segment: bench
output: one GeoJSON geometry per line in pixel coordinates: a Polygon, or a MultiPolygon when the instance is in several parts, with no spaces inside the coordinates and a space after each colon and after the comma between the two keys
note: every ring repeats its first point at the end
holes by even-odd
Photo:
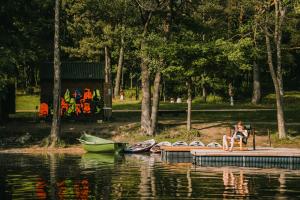
{"type": "MultiPolygon", "coordinates": [[[[253,150],[257,149],[256,148],[255,139],[255,130],[251,125],[247,124],[248,125],[244,125],[244,126],[248,133],[247,142],[246,144],[244,144],[242,140],[241,139],[239,140],[234,140],[234,144],[238,144],[240,148],[240,150],[243,150],[243,145],[246,145],[247,145],[248,142],[251,135],[252,135],[253,145],[253,150]]],[[[232,126],[228,129],[228,133],[227,135],[231,137],[233,136],[235,128],[236,127],[232,126]]],[[[227,140],[229,140],[228,143],[230,143],[230,141],[229,137],[227,140]]]]}

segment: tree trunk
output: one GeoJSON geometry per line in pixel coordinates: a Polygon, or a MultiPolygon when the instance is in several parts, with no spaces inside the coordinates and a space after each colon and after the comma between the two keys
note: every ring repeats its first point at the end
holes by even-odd
{"type": "Polygon", "coordinates": [[[117,72],[115,82],[114,95],[115,97],[119,96],[120,90],[120,81],[122,73],[123,64],[124,52],[124,36],[122,36],[121,39],[121,43],[119,57],[117,69],[117,72]]]}
{"type": "Polygon", "coordinates": [[[145,45],[145,38],[148,31],[148,26],[150,22],[152,16],[152,12],[151,11],[148,15],[147,20],[144,25],[144,28],[142,36],[143,37],[141,43],[141,73],[142,89],[143,97],[142,95],[141,110],[141,133],[143,134],[147,133],[146,134],[150,133],[151,122],[150,113],[151,94],[150,93],[150,80],[148,67],[148,63],[149,63],[145,45]]]}
{"type": "Polygon", "coordinates": [[[151,101],[150,86],[150,80],[148,68],[148,63],[147,56],[145,52],[144,42],[143,40],[141,45],[142,57],[141,70],[142,90],[143,96],[142,96],[141,115],[141,126],[142,132],[147,134],[150,133],[151,122],[150,115],[150,105],[151,101]]]}
{"type": "Polygon", "coordinates": [[[50,199],[53,200],[57,199],[58,196],[57,195],[58,191],[57,186],[57,158],[55,154],[51,153],[49,156],[49,161],[50,175],[49,173],[50,181],[50,199]]]}
{"type": "Polygon", "coordinates": [[[281,54],[281,49],[282,31],[282,25],[285,15],[285,9],[283,9],[281,4],[281,0],[275,0],[275,31],[274,35],[276,47],[277,61],[277,76],[279,85],[280,93],[283,97],[284,93],[283,82],[282,73],[281,54]]]}
{"type": "Polygon", "coordinates": [[[155,79],[154,82],[153,101],[152,106],[151,120],[150,135],[154,135],[156,131],[157,127],[157,118],[159,106],[159,102],[160,98],[159,99],[160,93],[160,88],[161,72],[158,70],[156,73],[155,79]]]}
{"type": "Polygon", "coordinates": [[[256,105],[257,104],[261,101],[261,92],[260,75],[260,71],[259,67],[256,62],[255,60],[253,63],[253,88],[252,103],[256,105]]]}
{"type": "Polygon", "coordinates": [[[280,92],[279,80],[276,74],[273,64],[272,55],[272,51],[268,32],[267,27],[264,27],[265,37],[266,41],[267,53],[268,64],[270,72],[273,82],[274,85],[276,98],[277,114],[278,134],[280,139],[286,138],[286,130],[285,123],[283,97],[280,92]]]}
{"type": "Polygon", "coordinates": [[[187,93],[188,97],[187,102],[188,106],[187,117],[187,130],[190,131],[191,129],[191,115],[192,101],[191,86],[191,80],[188,80],[187,83],[188,95],[187,93]]]}
{"type": "MultiPolygon", "coordinates": [[[[157,69],[154,83],[153,100],[152,104],[151,121],[151,125],[149,134],[152,135],[154,135],[156,131],[157,125],[157,121],[159,105],[160,97],[159,99],[160,87],[161,73],[160,69],[164,64],[165,63],[163,59],[160,59],[159,65],[157,69]]],[[[170,34],[170,28],[172,16],[171,15],[172,0],[169,0],[167,8],[166,7],[167,11],[165,18],[163,22],[163,28],[165,41],[167,42],[169,38],[170,34]]]]}
{"type": "Polygon", "coordinates": [[[105,83],[110,83],[111,81],[111,57],[110,50],[108,46],[105,46],[105,83]]]}
{"type": "Polygon", "coordinates": [[[110,50],[108,46],[105,46],[105,79],[104,92],[105,90],[104,97],[104,117],[107,121],[108,120],[111,118],[112,114],[112,98],[111,73],[111,57],[110,50]]]}
{"type": "Polygon", "coordinates": [[[207,98],[207,91],[204,83],[202,86],[202,97],[204,102],[206,102],[207,98]]]}
{"type": "Polygon", "coordinates": [[[130,76],[130,89],[133,89],[133,75],[131,71],[130,76]]]}
{"type": "MultiPolygon", "coordinates": [[[[256,54],[253,59],[254,59],[253,64],[253,89],[252,100],[252,104],[256,104],[260,103],[261,99],[261,90],[260,73],[260,67],[258,66],[256,61],[257,57],[256,54]]],[[[258,51],[257,44],[257,28],[258,24],[257,20],[257,16],[255,15],[253,30],[253,38],[255,51],[258,51]]]]}
{"type": "Polygon", "coordinates": [[[56,145],[60,135],[61,125],[60,107],[61,107],[60,103],[61,83],[61,76],[60,65],[61,67],[60,58],[60,48],[59,37],[60,19],[59,21],[60,15],[60,0],[56,0],[55,3],[55,23],[54,44],[54,76],[53,97],[53,114],[51,130],[50,139],[50,146],[53,147],[56,145]]]}

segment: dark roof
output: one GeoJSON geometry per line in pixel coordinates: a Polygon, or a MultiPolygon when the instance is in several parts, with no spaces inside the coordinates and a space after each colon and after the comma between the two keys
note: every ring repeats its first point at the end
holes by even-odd
{"type": "MultiPolygon", "coordinates": [[[[101,63],[80,62],[79,62],[62,62],[61,65],[61,79],[67,79],[71,80],[77,79],[75,80],[82,79],[90,79],[95,80],[100,79],[104,79],[104,65],[101,63]]],[[[53,63],[42,63],[40,67],[40,79],[42,80],[46,80],[53,79],[53,63]]]]}

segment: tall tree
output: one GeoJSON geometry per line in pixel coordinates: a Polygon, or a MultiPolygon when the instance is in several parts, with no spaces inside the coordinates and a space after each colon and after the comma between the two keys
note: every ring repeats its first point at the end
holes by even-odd
{"type": "Polygon", "coordinates": [[[150,133],[151,122],[150,113],[151,96],[150,89],[150,76],[148,66],[149,63],[147,54],[146,49],[146,36],[148,32],[148,27],[150,23],[152,16],[152,11],[146,13],[146,19],[144,19],[144,25],[141,42],[140,46],[141,54],[141,73],[142,89],[143,97],[142,95],[141,110],[141,127],[142,133],[146,133],[146,134],[150,133]]]}
{"type": "Polygon", "coordinates": [[[119,54],[119,56],[116,75],[115,81],[114,94],[115,97],[119,96],[120,90],[121,77],[123,68],[124,52],[125,46],[124,35],[122,35],[121,38],[119,54]]]}
{"type": "Polygon", "coordinates": [[[59,32],[60,28],[60,4],[61,4],[60,0],[56,0],[55,3],[55,22],[54,27],[55,25],[54,40],[54,67],[53,98],[53,114],[51,130],[50,139],[50,146],[53,147],[56,145],[59,139],[61,128],[61,118],[60,111],[61,106],[60,102],[61,84],[61,73],[60,66],[61,68],[60,57],[60,36],[59,32]]]}
{"type": "Polygon", "coordinates": [[[253,62],[252,70],[253,78],[253,86],[252,101],[250,101],[254,104],[258,104],[261,100],[261,88],[260,73],[260,69],[257,58],[258,58],[258,52],[257,37],[258,31],[257,29],[258,25],[257,18],[258,17],[254,16],[253,36],[253,41],[254,43],[253,47],[254,51],[253,62]]]}
{"type": "Polygon", "coordinates": [[[281,0],[273,0],[273,4],[267,3],[268,9],[263,11],[266,13],[265,16],[264,32],[267,51],[267,60],[270,72],[273,82],[275,90],[276,102],[277,112],[277,116],[278,134],[280,139],[286,138],[287,133],[286,132],[285,120],[284,111],[283,94],[282,81],[282,74],[281,57],[282,29],[283,21],[285,16],[286,8],[283,7],[281,0]],[[276,56],[277,70],[275,67],[273,61],[273,54],[274,50],[272,48],[270,40],[271,35],[269,30],[270,26],[270,22],[268,14],[269,10],[274,4],[275,8],[275,14],[274,33],[274,37],[276,56]]]}
{"type": "MultiPolygon", "coordinates": [[[[156,132],[157,127],[159,104],[160,99],[161,73],[161,67],[163,67],[163,65],[166,65],[166,61],[161,57],[160,56],[156,71],[153,88],[153,98],[151,114],[151,120],[150,135],[154,135],[156,132]]],[[[171,32],[172,11],[173,5],[173,0],[166,0],[166,5],[164,9],[164,14],[162,22],[163,24],[163,34],[164,42],[167,44],[169,41],[170,36],[171,32]]]]}

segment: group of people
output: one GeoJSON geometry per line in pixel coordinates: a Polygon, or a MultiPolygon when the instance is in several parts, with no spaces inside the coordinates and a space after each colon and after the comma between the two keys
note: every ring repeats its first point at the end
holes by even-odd
{"type": "Polygon", "coordinates": [[[224,135],[223,138],[223,150],[228,151],[228,150],[231,151],[233,150],[234,142],[235,140],[239,140],[240,142],[247,143],[248,133],[249,135],[248,131],[243,124],[242,121],[239,121],[234,127],[234,131],[232,135],[224,135]],[[230,141],[230,146],[228,145],[228,141],[230,141]]]}

